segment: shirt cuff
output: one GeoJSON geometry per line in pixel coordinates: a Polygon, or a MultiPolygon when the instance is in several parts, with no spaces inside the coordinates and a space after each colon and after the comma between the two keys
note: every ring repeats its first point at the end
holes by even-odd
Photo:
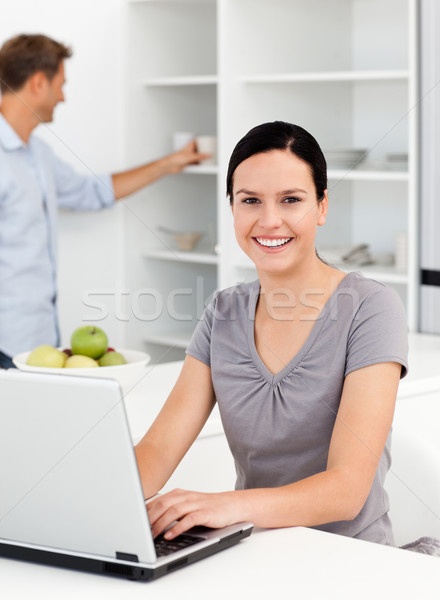
{"type": "Polygon", "coordinates": [[[111,174],[103,174],[99,176],[100,186],[100,198],[103,208],[110,207],[114,205],[116,200],[114,190],[112,176],[111,174]]]}

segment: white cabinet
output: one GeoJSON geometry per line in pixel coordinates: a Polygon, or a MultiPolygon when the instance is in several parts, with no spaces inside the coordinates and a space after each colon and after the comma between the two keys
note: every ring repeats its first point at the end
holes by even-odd
{"type": "Polygon", "coordinates": [[[427,392],[401,398],[397,403],[393,424],[392,445],[392,465],[385,481],[385,487],[390,498],[390,517],[393,523],[394,534],[396,545],[403,545],[424,536],[440,538],[440,520],[438,514],[438,508],[440,500],[440,479],[438,475],[440,466],[440,449],[437,426],[440,414],[440,390],[427,392]]]}
{"type": "Polygon", "coordinates": [[[226,163],[237,140],[253,126],[264,121],[285,120],[304,126],[316,137],[325,152],[335,149],[366,149],[365,159],[355,168],[334,168],[329,161],[329,213],[327,224],[319,231],[318,251],[324,256],[336,246],[368,245],[375,264],[357,269],[396,288],[406,305],[410,330],[417,328],[418,261],[417,256],[417,0],[243,0],[132,0],[127,2],[126,141],[127,160],[132,163],[170,152],[173,132],[182,131],[218,136],[218,166],[192,166],[185,173],[160,181],[130,200],[126,217],[127,281],[130,290],[138,290],[130,308],[137,314],[128,322],[129,346],[146,346],[156,359],[166,360],[180,357],[204,305],[215,290],[255,277],[255,271],[235,243],[229,206],[225,194],[226,163]],[[178,252],[171,237],[158,231],[158,225],[180,230],[205,231],[204,237],[192,252],[178,252]],[[407,243],[407,260],[400,255],[399,266],[385,263],[395,252],[397,238],[407,243]],[[408,166],[387,160],[391,154],[408,154],[408,166]]]}

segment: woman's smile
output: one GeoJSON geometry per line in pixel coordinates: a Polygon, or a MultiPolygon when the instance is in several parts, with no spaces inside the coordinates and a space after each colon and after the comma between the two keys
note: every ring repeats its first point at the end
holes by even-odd
{"type": "Polygon", "coordinates": [[[286,245],[290,244],[294,239],[294,237],[277,237],[260,236],[252,238],[263,251],[268,252],[275,252],[283,250],[286,245]]]}

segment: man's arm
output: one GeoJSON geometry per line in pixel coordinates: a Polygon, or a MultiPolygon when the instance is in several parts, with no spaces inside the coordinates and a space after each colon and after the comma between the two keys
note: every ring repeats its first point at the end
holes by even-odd
{"type": "Polygon", "coordinates": [[[114,190],[115,198],[120,199],[133,193],[164,176],[179,173],[185,167],[192,164],[197,164],[211,155],[197,153],[196,141],[192,141],[180,151],[175,152],[160,159],[133,169],[112,175],[112,181],[114,190]]]}

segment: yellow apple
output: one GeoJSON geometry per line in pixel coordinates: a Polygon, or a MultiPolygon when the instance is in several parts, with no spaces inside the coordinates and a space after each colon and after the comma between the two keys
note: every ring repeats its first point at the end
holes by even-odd
{"type": "Polygon", "coordinates": [[[68,357],[64,365],[65,368],[92,368],[99,367],[98,363],[93,359],[87,356],[81,355],[73,355],[68,357]]]}
{"type": "Polygon", "coordinates": [[[115,351],[111,351],[105,353],[98,361],[100,367],[120,365],[127,364],[125,357],[120,353],[115,351]]]}
{"type": "Polygon", "coordinates": [[[30,354],[27,360],[27,364],[31,366],[41,367],[60,368],[64,366],[66,359],[66,355],[57,349],[49,345],[41,345],[34,349],[30,354]]]}

